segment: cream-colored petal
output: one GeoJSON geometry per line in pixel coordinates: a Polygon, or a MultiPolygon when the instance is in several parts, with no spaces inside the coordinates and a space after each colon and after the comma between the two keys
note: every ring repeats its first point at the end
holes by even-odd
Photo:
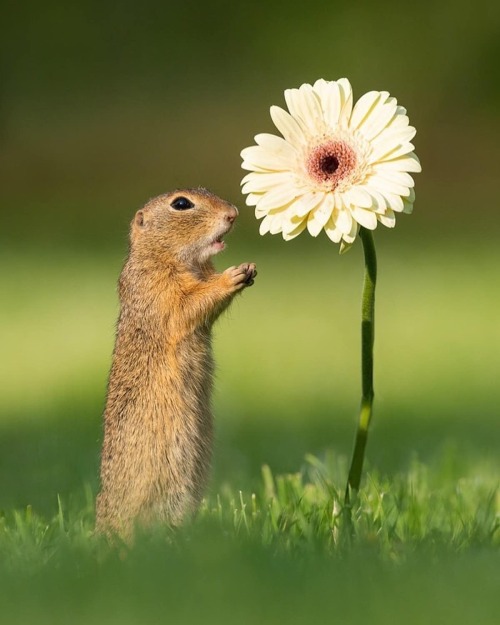
{"type": "Polygon", "coordinates": [[[388,171],[386,170],[405,172],[411,172],[418,173],[422,171],[420,162],[417,156],[413,152],[408,154],[391,160],[378,161],[374,166],[374,171],[388,171]]]}
{"type": "Polygon", "coordinates": [[[341,111],[339,119],[339,123],[347,128],[351,117],[353,104],[353,96],[351,84],[347,78],[342,78],[337,81],[341,96],[341,111]]]}
{"type": "Polygon", "coordinates": [[[395,144],[392,150],[389,146],[389,151],[380,154],[380,157],[375,151],[370,155],[369,162],[372,163],[378,162],[382,162],[386,160],[391,160],[398,157],[407,155],[415,149],[415,146],[411,143],[406,143],[402,144],[395,144]]]}
{"type": "Polygon", "coordinates": [[[411,175],[403,171],[397,171],[388,169],[383,166],[383,162],[374,167],[375,177],[380,178],[386,181],[409,188],[414,186],[414,181],[411,175]]]}
{"type": "Polygon", "coordinates": [[[297,158],[297,152],[294,146],[287,142],[281,137],[264,132],[255,136],[255,141],[257,145],[270,154],[281,159],[286,162],[293,164],[297,158]]]}
{"type": "Polygon", "coordinates": [[[395,194],[387,192],[383,192],[384,197],[386,201],[388,209],[391,209],[396,212],[402,212],[404,208],[403,200],[400,195],[395,194]]]}
{"type": "Polygon", "coordinates": [[[283,219],[282,226],[283,232],[289,232],[295,229],[304,219],[304,217],[299,217],[294,213],[293,206],[293,202],[283,214],[283,219]]]}
{"type": "Polygon", "coordinates": [[[334,205],[332,194],[325,194],[323,201],[314,209],[309,214],[307,221],[307,228],[310,234],[315,237],[319,234],[332,215],[334,205]]]}
{"type": "Polygon", "coordinates": [[[249,182],[245,183],[242,188],[241,190],[243,194],[250,193],[254,191],[260,192],[267,191],[273,186],[269,185],[262,186],[258,184],[258,181],[253,182],[255,183],[249,182]]]}
{"type": "Polygon", "coordinates": [[[282,222],[282,215],[278,214],[276,215],[267,215],[262,221],[260,225],[259,232],[262,236],[268,233],[275,234],[281,232],[282,222]]]}
{"type": "Polygon", "coordinates": [[[344,201],[343,203],[342,193],[341,193],[336,190],[333,194],[334,201],[334,205],[335,209],[340,210],[342,210],[345,206],[344,201]]]}
{"type": "Polygon", "coordinates": [[[251,173],[245,174],[240,183],[242,186],[248,182],[252,180],[260,174],[253,172],[249,172],[251,173]]]}
{"type": "Polygon", "coordinates": [[[409,126],[401,129],[389,129],[385,130],[371,143],[372,147],[372,151],[368,162],[373,163],[379,160],[390,160],[413,151],[414,147],[410,142],[416,132],[414,128],[409,126]]]}
{"type": "Polygon", "coordinates": [[[332,218],[331,217],[325,225],[324,229],[326,234],[334,243],[338,243],[342,237],[342,233],[341,231],[332,218]]]}
{"type": "Polygon", "coordinates": [[[374,187],[370,185],[365,185],[365,189],[371,196],[373,200],[373,210],[378,213],[384,213],[387,207],[387,204],[383,195],[379,190],[374,187]]]}
{"type": "Polygon", "coordinates": [[[282,230],[283,218],[282,214],[276,214],[274,215],[270,215],[269,217],[271,221],[269,230],[270,234],[277,234],[281,232],[282,230]]]}
{"type": "Polygon", "coordinates": [[[314,88],[320,100],[322,111],[323,109],[323,118],[327,126],[332,130],[337,128],[342,107],[341,91],[336,81],[327,81],[320,79],[314,84],[314,88]]]}
{"type": "Polygon", "coordinates": [[[303,128],[307,129],[310,134],[317,134],[318,128],[318,121],[323,117],[319,99],[313,88],[310,84],[304,84],[298,89],[290,89],[285,91],[285,98],[290,112],[294,118],[298,120],[303,128]]]}
{"type": "Polygon", "coordinates": [[[389,193],[402,196],[409,196],[409,185],[400,183],[382,174],[377,173],[370,179],[370,183],[381,192],[385,194],[389,193]]]}
{"type": "Polygon", "coordinates": [[[279,212],[284,219],[288,219],[293,214],[289,212],[294,201],[292,201],[273,207],[268,209],[267,212],[269,215],[278,214],[279,212]]]}
{"type": "Polygon", "coordinates": [[[359,224],[354,220],[353,219],[351,230],[349,233],[344,233],[342,236],[343,241],[344,241],[349,245],[353,243],[356,237],[359,230],[359,224]]]}
{"type": "Polygon", "coordinates": [[[325,79],[321,78],[317,79],[313,85],[313,89],[317,92],[321,99],[321,94],[324,93],[324,92],[327,87],[329,83],[325,79]]]}
{"type": "Polygon", "coordinates": [[[395,227],[396,222],[396,218],[395,214],[391,209],[387,209],[385,213],[382,215],[377,215],[377,217],[381,224],[387,227],[391,228],[395,227]]]}
{"type": "Polygon", "coordinates": [[[409,120],[408,116],[400,114],[397,112],[400,107],[396,107],[396,115],[390,121],[387,126],[387,130],[391,130],[402,129],[409,127],[409,120]]]}
{"type": "Polygon", "coordinates": [[[263,192],[270,190],[275,187],[284,184],[294,185],[294,175],[290,172],[275,172],[257,173],[253,172],[246,175],[242,181],[243,185],[242,189],[242,193],[263,192]]]}
{"type": "Polygon", "coordinates": [[[350,210],[354,220],[359,224],[364,227],[371,230],[375,229],[377,225],[377,215],[372,211],[362,208],[358,206],[352,206],[350,210]]]}
{"type": "Polygon", "coordinates": [[[249,163],[255,168],[260,168],[261,170],[282,171],[289,169],[293,166],[293,151],[285,151],[282,153],[277,153],[257,145],[246,148],[241,152],[241,155],[244,160],[244,164],[249,163]]]}
{"type": "Polygon", "coordinates": [[[305,230],[307,221],[306,219],[303,219],[299,224],[295,226],[295,228],[286,232],[283,229],[283,239],[286,241],[292,240],[298,236],[305,230]]]}
{"type": "Polygon", "coordinates": [[[280,185],[282,186],[275,187],[271,190],[263,194],[259,200],[257,206],[261,210],[278,209],[284,207],[294,199],[298,192],[294,186],[286,185],[280,185]]]}
{"type": "Polygon", "coordinates": [[[255,207],[254,212],[257,219],[260,219],[264,217],[268,214],[268,211],[264,209],[260,209],[257,207],[255,207]]]}
{"type": "Polygon", "coordinates": [[[416,129],[411,126],[395,127],[389,126],[382,131],[376,138],[374,138],[372,143],[377,146],[381,143],[387,143],[392,142],[393,144],[410,142],[414,137],[416,133],[416,129]]]}
{"type": "Polygon", "coordinates": [[[389,102],[388,103],[376,106],[368,118],[360,129],[361,134],[369,141],[371,141],[386,129],[389,123],[396,116],[396,104],[389,102]]]}
{"type": "Polygon", "coordinates": [[[247,195],[245,202],[248,206],[255,206],[260,198],[262,196],[259,194],[255,194],[251,193],[247,195]]]}
{"type": "Polygon", "coordinates": [[[253,172],[260,172],[264,173],[270,171],[270,169],[268,168],[261,167],[251,162],[244,160],[242,161],[241,167],[242,169],[247,170],[253,172]]]}
{"type": "Polygon", "coordinates": [[[349,125],[352,130],[358,129],[364,122],[370,116],[371,112],[381,99],[381,93],[378,91],[370,91],[365,94],[358,100],[354,106],[349,125]]]}
{"type": "Polygon", "coordinates": [[[268,216],[266,216],[261,222],[259,228],[259,234],[263,236],[269,232],[272,221],[272,217],[268,216]]]}
{"type": "Polygon", "coordinates": [[[370,194],[361,186],[353,186],[342,194],[344,203],[345,201],[347,205],[354,205],[359,206],[365,208],[371,208],[373,205],[373,200],[370,194]]]}
{"type": "Polygon", "coordinates": [[[271,106],[270,110],[272,121],[283,136],[286,141],[293,145],[302,145],[306,140],[302,129],[298,122],[285,110],[277,106],[271,106]]]}
{"type": "Polygon", "coordinates": [[[335,224],[336,223],[337,228],[344,234],[348,234],[351,231],[353,222],[351,213],[348,209],[343,209],[337,212],[335,224]]]}
{"type": "Polygon", "coordinates": [[[306,192],[295,201],[294,206],[295,214],[299,217],[304,217],[313,209],[323,200],[325,194],[322,192],[306,192]]]}
{"type": "Polygon", "coordinates": [[[284,157],[293,159],[296,155],[295,147],[281,137],[268,133],[262,133],[255,136],[256,143],[263,148],[279,156],[283,155],[284,157]]]}

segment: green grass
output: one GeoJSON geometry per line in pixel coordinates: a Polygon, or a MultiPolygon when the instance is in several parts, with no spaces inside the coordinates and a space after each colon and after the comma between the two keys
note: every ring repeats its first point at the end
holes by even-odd
{"type": "Polygon", "coordinates": [[[474,467],[471,475],[459,477],[449,470],[457,458],[443,456],[440,465],[430,467],[414,462],[408,472],[388,479],[369,474],[364,488],[352,509],[352,526],[346,521],[342,501],[344,466],[333,456],[322,462],[311,456],[300,473],[274,476],[268,466],[264,467],[258,492],[225,489],[216,497],[206,501],[195,521],[179,530],[160,528],[138,536],[133,546],[109,544],[93,534],[93,492],[87,488],[76,505],[67,508],[62,501],[53,519],[45,519],[30,509],[8,513],[0,519],[0,582],[5,596],[2,609],[9,622],[37,617],[37,622],[62,623],[69,618],[76,623],[139,623],[145,618],[181,622],[237,623],[289,621],[295,623],[322,618],[326,611],[354,623],[368,618],[375,623],[384,623],[403,616],[408,623],[422,623],[430,617],[445,623],[495,623],[494,599],[498,580],[498,546],[500,542],[495,479],[490,466],[474,467]]]}
{"type": "Polygon", "coordinates": [[[101,415],[117,310],[115,284],[124,253],[3,252],[1,329],[0,401],[0,622],[75,623],[298,623],[323,621],[389,623],[495,623],[499,541],[498,447],[499,293],[490,287],[495,284],[498,253],[493,245],[476,250],[472,264],[461,241],[408,243],[402,227],[399,240],[378,231],[380,271],[377,306],[375,422],[368,444],[366,475],[352,511],[352,534],[346,526],[342,501],[359,400],[359,304],[362,264],[359,248],[340,258],[324,239],[280,246],[276,239],[246,241],[237,230],[220,266],[256,259],[260,272],[255,286],[238,299],[215,333],[217,372],[215,410],[217,420],[213,478],[203,507],[195,521],[178,530],[163,528],[139,536],[133,547],[113,548],[92,536],[101,434],[101,415]]]}

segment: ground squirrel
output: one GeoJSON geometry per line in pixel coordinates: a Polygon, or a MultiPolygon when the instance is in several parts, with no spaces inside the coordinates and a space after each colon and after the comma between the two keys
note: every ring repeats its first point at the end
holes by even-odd
{"type": "Polygon", "coordinates": [[[210,258],[224,248],[223,238],[231,229],[238,212],[235,207],[204,189],[188,189],[165,194],[151,200],[136,214],[131,224],[129,253],[119,280],[120,311],[104,416],[104,436],[101,460],[101,490],[96,503],[96,526],[98,531],[129,534],[135,521],[142,523],[164,521],[175,525],[196,509],[202,498],[208,475],[212,448],[212,417],[210,404],[213,366],[211,347],[211,326],[239,291],[252,284],[257,270],[251,262],[216,273],[210,258]]]}

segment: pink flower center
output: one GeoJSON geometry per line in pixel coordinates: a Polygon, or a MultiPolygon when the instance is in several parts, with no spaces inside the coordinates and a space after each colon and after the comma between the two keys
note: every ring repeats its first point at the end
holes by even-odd
{"type": "Polygon", "coordinates": [[[310,153],[307,162],[307,170],[310,176],[316,181],[320,183],[327,183],[329,188],[333,190],[354,170],[357,161],[355,152],[345,141],[333,140],[315,147],[310,153]]]}

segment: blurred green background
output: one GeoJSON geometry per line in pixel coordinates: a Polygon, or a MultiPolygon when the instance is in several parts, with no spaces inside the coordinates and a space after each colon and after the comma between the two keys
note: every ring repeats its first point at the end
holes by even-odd
{"type": "Polygon", "coordinates": [[[400,217],[395,231],[376,230],[380,274],[377,307],[375,422],[368,449],[368,467],[387,475],[405,469],[415,455],[428,462],[451,448],[457,476],[484,462],[498,466],[500,258],[498,216],[500,4],[486,1],[356,2],[246,2],[177,0],[133,2],[28,0],[22,3],[6,1],[0,22],[0,201],[2,206],[0,297],[0,510],[32,504],[37,512],[50,515],[57,511],[57,495],[79,498],[85,483],[97,490],[102,408],[118,310],[115,286],[126,251],[128,224],[135,210],[150,197],[176,187],[203,185],[240,206],[240,218],[225,253],[216,260],[219,268],[251,259],[260,267],[255,286],[238,299],[216,329],[215,348],[218,365],[216,398],[217,437],[211,493],[225,486],[252,488],[260,478],[260,465],[268,462],[274,471],[298,471],[307,452],[321,456],[328,450],[347,461],[354,433],[359,397],[359,306],[362,272],[360,243],[344,256],[322,234],[316,241],[305,235],[287,244],[278,237],[259,238],[258,225],[240,194],[240,152],[258,132],[274,132],[268,106],[283,103],[283,89],[321,78],[350,78],[356,99],[369,89],[389,90],[406,108],[418,132],[414,143],[424,169],[416,178],[415,214],[400,217]]]}
{"type": "Polygon", "coordinates": [[[320,2],[299,3],[161,2],[48,2],[9,3],[0,23],[2,97],[0,111],[1,278],[0,507],[33,504],[48,512],[56,508],[56,493],[68,494],[82,481],[96,486],[101,416],[117,311],[115,284],[126,252],[128,224],[134,211],[148,198],[175,187],[203,185],[240,206],[241,217],[218,267],[253,259],[260,268],[258,283],[238,300],[216,329],[218,431],[214,489],[229,475],[251,481],[266,461],[276,470],[295,470],[306,452],[321,454],[328,447],[348,456],[355,423],[359,391],[359,301],[362,267],[360,244],[342,258],[324,236],[285,243],[278,237],[259,238],[258,225],[239,192],[240,153],[258,131],[273,131],[268,106],[283,103],[283,89],[320,78],[350,77],[356,98],[369,89],[388,89],[407,109],[418,132],[415,143],[425,171],[416,177],[417,199],[413,216],[401,216],[395,231],[376,230],[380,262],[376,355],[376,417],[368,460],[383,472],[403,467],[413,451],[428,457],[449,443],[468,453],[495,454],[499,409],[499,232],[497,182],[500,90],[498,78],[500,7],[495,3],[422,2],[417,5],[320,2]]]}

